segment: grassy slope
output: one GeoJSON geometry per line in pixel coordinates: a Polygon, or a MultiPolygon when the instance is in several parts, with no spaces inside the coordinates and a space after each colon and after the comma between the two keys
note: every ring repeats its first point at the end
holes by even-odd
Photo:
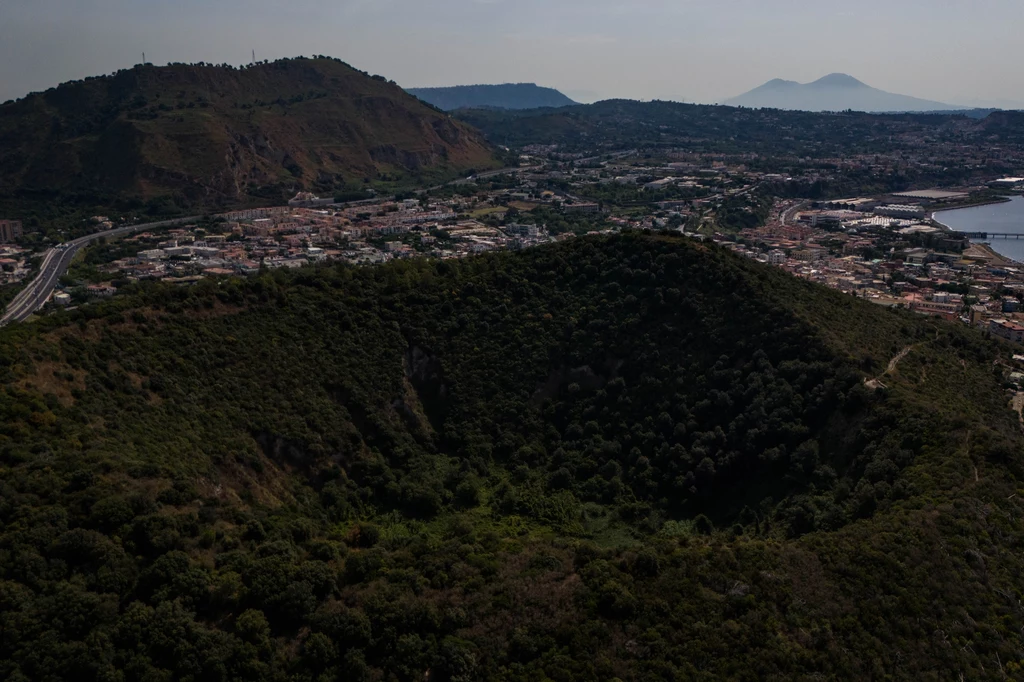
{"type": "MultiPolygon", "coordinates": [[[[871,306],[710,248],[685,242],[633,236],[582,240],[516,255],[496,255],[456,264],[404,263],[371,270],[280,273],[186,290],[149,289],[134,302],[114,302],[30,328],[4,329],[0,356],[5,372],[0,553],[8,663],[32,679],[61,666],[87,679],[106,666],[126,667],[125,647],[137,646],[131,680],[150,668],[262,680],[289,669],[304,680],[324,671],[360,678],[362,666],[401,679],[419,679],[429,666],[440,679],[800,679],[814,675],[921,679],[1014,677],[1021,659],[1019,589],[1021,434],[991,371],[992,349],[967,330],[871,306]],[[546,403],[535,394],[559,368],[616,357],[641,423],[667,399],[675,354],[705,377],[718,375],[723,352],[738,369],[761,348],[781,373],[819,371],[790,358],[796,341],[801,355],[837,368],[821,385],[841,381],[847,366],[877,377],[900,348],[915,348],[884,381],[890,389],[861,408],[834,409],[819,438],[841,480],[822,495],[785,472],[772,489],[793,499],[768,501],[742,472],[697,506],[679,507],[644,493],[646,481],[623,449],[618,459],[628,488],[612,501],[585,501],[585,482],[551,488],[562,464],[583,475],[566,422],[592,415],[605,438],[626,438],[614,425],[632,418],[621,400],[618,416],[601,408],[601,390],[564,376],[546,403]],[[895,454],[865,459],[839,443],[873,424],[889,435],[867,446],[895,454]],[[105,662],[92,662],[77,646],[92,629],[113,641],[105,662]],[[820,530],[793,538],[789,519],[801,503],[812,509],[820,530]],[[89,626],[47,622],[57,604],[86,613],[89,626]],[[719,509],[714,500],[745,496],[755,516],[719,509]],[[727,530],[708,533],[694,514],[703,509],[727,530]],[[834,497],[849,514],[830,526],[826,505],[834,497]],[[162,648],[158,637],[174,622],[177,654],[162,648]],[[664,306],[671,285],[686,287],[683,302],[664,306]],[[48,637],[56,661],[39,658],[35,645],[48,637]],[[160,577],[173,560],[189,581],[160,577]],[[337,612],[365,623],[369,631],[338,624],[337,612]],[[267,614],[269,629],[245,616],[246,608],[267,614]]],[[[656,467],[658,438],[635,441],[656,467]]]]}
{"type": "Polygon", "coordinates": [[[364,176],[376,181],[379,174],[438,175],[494,164],[491,152],[475,131],[405,94],[398,86],[365,75],[342,63],[326,59],[296,59],[241,69],[208,66],[138,67],[109,76],[71,83],[0,107],[0,138],[5,148],[0,189],[6,192],[44,188],[50,192],[85,190],[98,194],[144,196],[181,192],[197,203],[224,197],[237,200],[250,191],[249,185],[285,185],[298,188],[362,183],[364,176]]]}

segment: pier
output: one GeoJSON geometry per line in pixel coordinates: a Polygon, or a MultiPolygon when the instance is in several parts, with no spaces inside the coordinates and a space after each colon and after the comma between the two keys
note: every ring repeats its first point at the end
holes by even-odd
{"type": "Polygon", "coordinates": [[[1024,233],[1008,233],[986,232],[953,232],[953,234],[959,237],[975,240],[979,239],[983,240],[992,239],[1019,239],[1024,238],[1024,233]]]}

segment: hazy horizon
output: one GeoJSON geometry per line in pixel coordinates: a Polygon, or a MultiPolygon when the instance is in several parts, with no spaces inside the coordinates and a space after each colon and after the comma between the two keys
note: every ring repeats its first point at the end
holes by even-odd
{"type": "Polygon", "coordinates": [[[1024,99],[1024,72],[1016,63],[1017,34],[1024,28],[1024,4],[1010,0],[981,0],[968,6],[912,0],[867,0],[856,6],[835,0],[779,0],[769,3],[752,0],[637,0],[632,3],[572,0],[440,0],[427,4],[401,0],[294,0],[285,6],[265,0],[182,0],[173,4],[151,0],[8,0],[0,9],[0,102],[69,81],[132,67],[145,56],[158,66],[170,62],[247,63],[254,48],[259,60],[325,53],[409,87],[436,87],[484,83],[535,82],[584,101],[617,97],[718,103],[777,78],[807,83],[833,72],[847,73],[875,88],[925,99],[968,106],[1019,106],[1024,99]]]}

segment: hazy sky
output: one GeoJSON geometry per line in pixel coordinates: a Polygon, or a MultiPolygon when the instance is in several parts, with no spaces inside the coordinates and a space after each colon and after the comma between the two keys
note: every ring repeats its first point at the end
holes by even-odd
{"type": "Polygon", "coordinates": [[[1024,0],[623,0],[167,0],[0,0],[0,101],[82,77],[107,73],[139,63],[143,50],[155,65],[175,61],[244,64],[254,48],[259,59],[328,53],[408,87],[528,81],[603,98],[616,97],[711,102],[732,97],[775,77],[806,82],[832,72],[845,72],[881,89],[952,103],[976,104],[999,100],[1024,101],[1024,73],[1019,52],[1024,26],[1024,0]]]}

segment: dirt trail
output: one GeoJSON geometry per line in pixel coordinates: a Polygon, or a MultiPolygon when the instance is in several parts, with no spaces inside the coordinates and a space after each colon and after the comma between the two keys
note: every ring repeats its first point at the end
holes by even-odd
{"type": "Polygon", "coordinates": [[[1019,414],[1022,426],[1024,426],[1024,392],[1018,392],[1013,399],[1012,404],[1013,409],[1019,414]]]}
{"type": "Polygon", "coordinates": [[[875,389],[881,388],[885,390],[886,386],[881,380],[886,376],[893,373],[897,368],[900,362],[907,357],[912,350],[919,344],[906,347],[899,353],[891,359],[885,372],[879,376],[873,379],[865,380],[865,384],[870,388],[875,389]]]}
{"type": "Polygon", "coordinates": [[[890,374],[896,370],[900,362],[907,357],[911,351],[916,347],[913,345],[907,347],[889,361],[887,370],[884,374],[890,374]]]}

